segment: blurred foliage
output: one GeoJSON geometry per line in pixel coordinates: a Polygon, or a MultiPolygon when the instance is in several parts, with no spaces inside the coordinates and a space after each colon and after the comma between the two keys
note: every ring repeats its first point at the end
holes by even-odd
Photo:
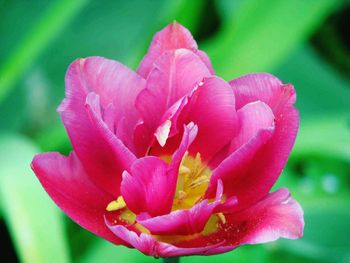
{"type": "Polygon", "coordinates": [[[224,262],[280,262],[282,257],[285,262],[350,262],[350,91],[349,84],[350,46],[349,31],[350,3],[339,0],[319,0],[315,1],[295,0],[282,1],[278,0],[166,0],[105,0],[99,1],[77,0],[72,1],[64,0],[47,1],[3,0],[0,4],[0,173],[0,223],[5,225],[10,236],[2,235],[2,250],[15,249],[17,258],[20,262],[151,262],[156,260],[134,250],[114,246],[82,229],[63,216],[44,192],[30,170],[29,163],[34,153],[41,151],[57,151],[68,153],[71,147],[64,129],[55,110],[64,95],[64,74],[69,64],[78,57],[97,55],[119,60],[135,69],[154,33],[175,19],[189,28],[200,41],[199,45],[210,54],[217,73],[227,79],[253,71],[265,71],[273,73],[285,81],[295,84],[298,97],[297,104],[301,118],[300,132],[289,162],[275,187],[288,186],[305,210],[306,225],[304,238],[296,241],[281,240],[270,244],[244,247],[222,255],[207,257],[185,257],[181,262],[211,262],[217,260],[224,262]]]}

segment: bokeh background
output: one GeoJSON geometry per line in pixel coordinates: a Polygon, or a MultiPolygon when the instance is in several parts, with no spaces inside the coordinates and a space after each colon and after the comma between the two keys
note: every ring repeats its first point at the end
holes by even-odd
{"type": "Polygon", "coordinates": [[[208,52],[218,74],[227,80],[251,72],[271,72],[286,82],[294,83],[297,93],[297,104],[301,118],[300,131],[288,164],[275,188],[286,185],[304,208],[306,224],[304,237],[296,241],[281,240],[265,245],[245,246],[227,254],[207,257],[185,257],[181,262],[253,262],[257,263],[274,262],[350,262],[350,37],[350,3],[342,0],[176,0],[103,0],[99,1],[77,0],[55,0],[51,1],[25,0],[0,0],[0,224],[1,256],[6,262],[53,263],[76,262],[80,263],[113,262],[160,262],[137,251],[111,245],[80,228],[65,216],[53,203],[42,189],[29,167],[33,154],[44,151],[57,151],[68,154],[71,147],[56,110],[64,95],[64,75],[69,63],[78,57],[97,55],[119,60],[134,69],[145,52],[153,34],[175,19],[190,29],[199,43],[200,48],[208,52]]]}

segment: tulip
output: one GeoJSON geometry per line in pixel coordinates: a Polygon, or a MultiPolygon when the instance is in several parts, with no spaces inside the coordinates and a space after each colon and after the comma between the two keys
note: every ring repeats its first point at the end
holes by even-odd
{"type": "Polygon", "coordinates": [[[295,140],[299,123],[298,111],[293,106],[297,97],[292,84],[284,84],[277,78],[269,74],[250,74],[228,82],[216,76],[208,56],[199,50],[190,32],[175,21],[156,34],[146,55],[135,72],[118,62],[100,57],[90,57],[76,60],[69,66],[66,76],[66,95],[58,110],[73,147],[71,154],[67,158],[58,153],[45,153],[34,156],[32,168],[44,188],[57,205],[76,223],[95,234],[115,244],[135,248],[147,255],[158,257],[173,257],[185,255],[208,255],[226,252],[245,244],[253,244],[269,242],[281,238],[296,239],[303,235],[304,222],[302,209],[285,188],[269,192],[283,170],[295,140]]]}

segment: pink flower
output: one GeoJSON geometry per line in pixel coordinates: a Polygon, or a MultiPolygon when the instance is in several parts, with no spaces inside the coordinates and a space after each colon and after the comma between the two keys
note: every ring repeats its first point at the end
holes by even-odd
{"type": "Polygon", "coordinates": [[[145,254],[160,257],[166,257],[196,254],[215,254],[229,251],[241,245],[269,242],[281,237],[295,239],[302,236],[304,225],[302,209],[285,188],[269,193],[284,167],[295,140],[299,121],[298,113],[293,105],[296,98],[294,88],[269,74],[250,74],[228,82],[216,76],[207,55],[198,49],[196,43],[188,30],[177,23],[173,23],[155,35],[148,52],[142,61],[136,73],[118,62],[99,57],[91,57],[74,61],[69,67],[66,77],[66,97],[58,109],[74,149],[68,157],[55,153],[46,153],[35,156],[32,167],[46,191],[61,209],[78,224],[90,231],[114,243],[136,248],[145,254]]]}

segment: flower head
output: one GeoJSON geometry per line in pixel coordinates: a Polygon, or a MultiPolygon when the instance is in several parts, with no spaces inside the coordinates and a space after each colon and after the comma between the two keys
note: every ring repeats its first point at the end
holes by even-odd
{"type": "Polygon", "coordinates": [[[293,87],[268,74],[250,74],[228,82],[216,76],[207,55],[199,50],[189,31],[178,23],[173,23],[155,35],[147,54],[143,59],[136,73],[120,63],[100,57],[91,57],[74,61],[69,67],[66,76],[66,96],[58,109],[71,141],[74,151],[67,157],[54,153],[46,153],[35,156],[31,166],[46,191],[61,209],[78,224],[90,231],[114,243],[136,248],[147,255],[163,257],[197,254],[215,254],[229,251],[241,245],[268,242],[280,237],[294,239],[302,236],[304,224],[302,209],[285,188],[269,193],[285,165],[297,134],[299,119],[297,110],[293,106],[296,97],[293,87]]]}

